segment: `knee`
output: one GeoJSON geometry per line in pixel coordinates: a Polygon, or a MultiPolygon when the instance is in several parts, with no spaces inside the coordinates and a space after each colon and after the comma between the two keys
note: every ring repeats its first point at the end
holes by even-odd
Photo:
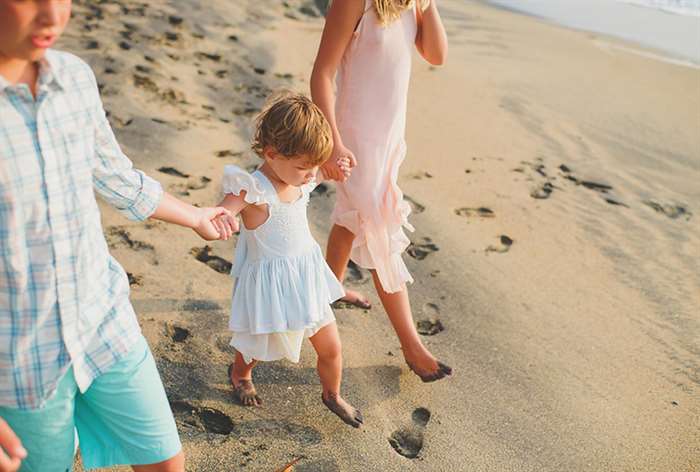
{"type": "Polygon", "coordinates": [[[339,341],[331,344],[325,347],[323,351],[319,353],[319,359],[325,362],[328,361],[335,361],[342,358],[342,347],[339,341]]]}
{"type": "Polygon", "coordinates": [[[181,450],[177,455],[167,460],[156,465],[152,470],[155,472],[185,472],[185,461],[184,452],[181,450]]]}

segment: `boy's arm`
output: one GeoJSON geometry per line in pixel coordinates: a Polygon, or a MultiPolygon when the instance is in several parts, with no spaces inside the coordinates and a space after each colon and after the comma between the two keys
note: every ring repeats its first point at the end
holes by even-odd
{"type": "MultiPolygon", "coordinates": [[[[107,120],[95,82],[93,109],[95,113],[94,122],[96,164],[93,169],[93,187],[105,200],[128,218],[134,220],[144,220],[150,217],[192,228],[203,238],[208,240],[218,239],[220,235],[219,229],[213,220],[227,211],[222,208],[198,208],[179,200],[163,191],[160,184],[140,171],[133,168],[133,164],[122,151],[107,120]]],[[[95,76],[90,72],[93,81],[95,76]]]]}

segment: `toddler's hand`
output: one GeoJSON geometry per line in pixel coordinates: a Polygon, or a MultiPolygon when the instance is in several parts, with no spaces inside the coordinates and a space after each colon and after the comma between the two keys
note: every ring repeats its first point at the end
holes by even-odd
{"type": "Polygon", "coordinates": [[[230,212],[222,207],[206,208],[198,208],[197,219],[193,229],[199,236],[208,241],[220,239],[222,233],[215,223],[215,221],[219,216],[226,215],[230,216],[230,212]]]}
{"type": "Polygon", "coordinates": [[[237,218],[230,214],[224,214],[215,218],[213,222],[219,233],[219,239],[224,240],[228,240],[232,235],[240,230],[240,226],[237,218]]]}
{"type": "Polygon", "coordinates": [[[348,156],[344,156],[337,159],[337,167],[342,173],[345,178],[343,179],[346,180],[350,177],[352,170],[351,160],[348,156]]]}

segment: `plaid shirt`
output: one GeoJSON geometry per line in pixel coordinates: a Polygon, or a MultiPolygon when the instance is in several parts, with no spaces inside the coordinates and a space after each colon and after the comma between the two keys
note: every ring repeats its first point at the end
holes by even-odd
{"type": "Polygon", "coordinates": [[[78,386],[83,393],[93,380],[126,354],[140,335],[140,328],[129,300],[129,285],[125,272],[108,251],[93,189],[130,219],[144,220],[155,211],[163,194],[160,184],[132,168],[132,164],[119,148],[104,112],[94,75],[88,65],[73,55],[49,50],[40,64],[36,101],[25,84],[11,85],[0,75],[0,406],[32,410],[41,406],[55,390],[60,379],[72,365],[78,386]]]}

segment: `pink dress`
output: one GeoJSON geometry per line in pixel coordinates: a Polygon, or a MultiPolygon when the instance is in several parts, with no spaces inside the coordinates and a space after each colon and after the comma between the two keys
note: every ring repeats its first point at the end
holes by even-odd
{"type": "Polygon", "coordinates": [[[361,267],[375,269],[385,292],[400,292],[404,283],[413,281],[401,255],[410,243],[402,228],[413,229],[407,220],[410,208],[397,184],[399,168],[406,154],[405,132],[407,97],[417,26],[414,8],[409,8],[396,20],[383,27],[379,22],[371,0],[365,0],[365,11],[345,52],[337,73],[336,123],[344,145],[355,154],[358,164],[348,181],[337,186],[337,198],[332,218],[334,223],[347,228],[356,236],[350,258],[361,267]]]}

